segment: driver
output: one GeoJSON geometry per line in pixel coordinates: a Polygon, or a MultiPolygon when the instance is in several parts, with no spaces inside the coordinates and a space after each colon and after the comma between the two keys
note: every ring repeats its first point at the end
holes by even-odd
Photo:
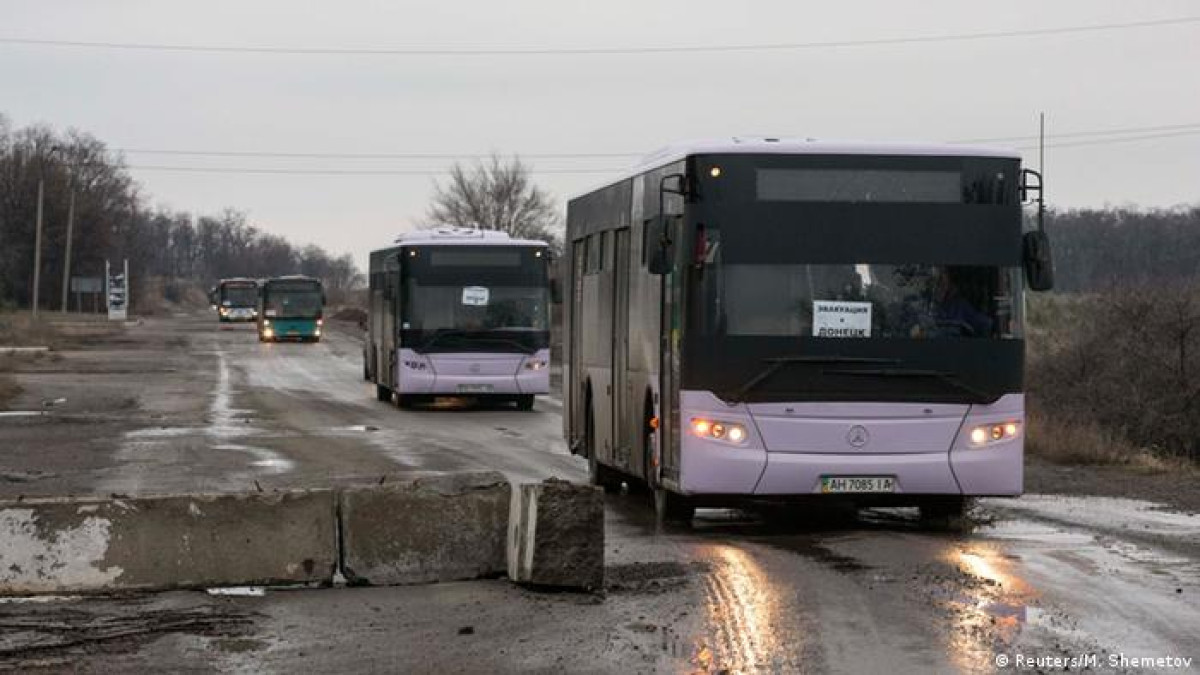
{"type": "Polygon", "coordinates": [[[960,335],[981,336],[990,335],[993,324],[993,320],[963,296],[950,268],[942,268],[935,281],[933,296],[933,314],[938,326],[952,330],[958,329],[960,335]]]}

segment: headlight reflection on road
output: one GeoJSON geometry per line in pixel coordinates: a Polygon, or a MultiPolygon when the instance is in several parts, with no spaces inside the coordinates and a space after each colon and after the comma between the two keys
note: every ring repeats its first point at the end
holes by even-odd
{"type": "Polygon", "coordinates": [[[754,559],[744,551],[730,546],[718,545],[709,548],[714,568],[704,578],[709,621],[711,625],[714,645],[699,645],[695,665],[708,670],[723,670],[733,672],[754,671],[769,664],[773,647],[769,629],[775,606],[771,585],[766,574],[754,559]]]}
{"type": "Polygon", "coordinates": [[[950,634],[948,649],[951,658],[960,669],[970,672],[989,667],[997,650],[1014,644],[1027,619],[1028,605],[1037,594],[1013,569],[1014,563],[993,547],[975,544],[955,549],[947,553],[945,561],[963,573],[964,577],[953,581],[951,586],[943,589],[954,626],[950,634]]]}

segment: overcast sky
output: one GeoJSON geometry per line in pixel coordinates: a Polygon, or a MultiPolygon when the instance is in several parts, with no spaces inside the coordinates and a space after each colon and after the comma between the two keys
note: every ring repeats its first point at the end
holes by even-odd
{"type": "MultiPolygon", "coordinates": [[[[118,149],[315,153],[643,153],[677,139],[752,134],[881,140],[961,140],[1035,135],[1038,111],[1046,111],[1050,142],[1105,142],[1047,149],[1048,200],[1059,206],[1169,205],[1200,203],[1200,22],[1149,27],[989,39],[744,52],[592,55],[372,56],[113,50],[0,43],[0,109],[17,127],[39,122],[88,131],[118,149]],[[1057,133],[1157,128],[1193,124],[1189,133],[1112,144],[1115,135],[1054,138],[1057,133]]],[[[1036,30],[1200,16],[1195,0],[1071,0],[991,3],[873,0],[750,2],[679,0],[440,2],[248,0],[192,1],[0,0],[0,38],[245,47],[411,50],[606,48],[835,42],[1036,30]]],[[[366,253],[422,221],[434,178],[420,171],[444,171],[450,159],[314,159],[161,155],[128,152],[130,166],[409,171],[411,175],[257,175],[132,169],[154,203],[202,214],[228,206],[248,211],[253,224],[301,243],[314,242],[365,263],[366,253]]],[[[561,201],[618,174],[633,158],[531,158],[539,182],[561,201]]],[[[999,144],[1030,148],[1029,140],[999,144]]]]}

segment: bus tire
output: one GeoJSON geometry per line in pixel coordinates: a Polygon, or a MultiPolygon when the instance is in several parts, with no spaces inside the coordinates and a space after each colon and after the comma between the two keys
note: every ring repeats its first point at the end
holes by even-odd
{"type": "Polygon", "coordinates": [[[534,406],[534,395],[518,395],[515,399],[517,409],[523,411],[531,411],[534,406]]]}
{"type": "Polygon", "coordinates": [[[931,497],[926,499],[919,504],[921,526],[937,529],[959,529],[967,525],[967,513],[970,502],[969,498],[959,495],[951,495],[943,497],[931,497]]]}
{"type": "Polygon", "coordinates": [[[619,490],[623,482],[621,474],[602,464],[598,461],[595,443],[594,417],[591,412],[590,399],[585,419],[585,437],[587,441],[587,449],[589,476],[589,481],[591,485],[602,487],[606,492],[614,492],[619,490]]]}
{"type": "Polygon", "coordinates": [[[395,401],[398,408],[407,410],[412,408],[414,404],[414,395],[396,394],[395,401]]]}
{"type": "Polygon", "coordinates": [[[659,526],[668,522],[690,526],[695,514],[695,504],[689,497],[675,493],[661,487],[655,487],[654,492],[654,497],[656,521],[659,526]]]}
{"type": "Polygon", "coordinates": [[[376,391],[377,401],[384,402],[391,402],[392,398],[392,391],[388,388],[382,385],[376,385],[376,391]]]}

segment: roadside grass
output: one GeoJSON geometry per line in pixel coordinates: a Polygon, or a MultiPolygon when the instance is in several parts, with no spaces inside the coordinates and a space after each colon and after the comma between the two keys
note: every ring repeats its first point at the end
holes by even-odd
{"type": "Polygon", "coordinates": [[[1054,464],[1069,465],[1121,467],[1148,473],[1200,472],[1200,467],[1185,458],[1154,451],[1137,445],[1092,421],[1073,420],[1030,410],[1027,417],[1026,452],[1054,464]]]}
{"type": "Polygon", "coordinates": [[[52,346],[57,336],[57,332],[51,323],[45,320],[35,321],[29,313],[25,312],[0,314],[0,347],[9,346],[52,346]]]}

